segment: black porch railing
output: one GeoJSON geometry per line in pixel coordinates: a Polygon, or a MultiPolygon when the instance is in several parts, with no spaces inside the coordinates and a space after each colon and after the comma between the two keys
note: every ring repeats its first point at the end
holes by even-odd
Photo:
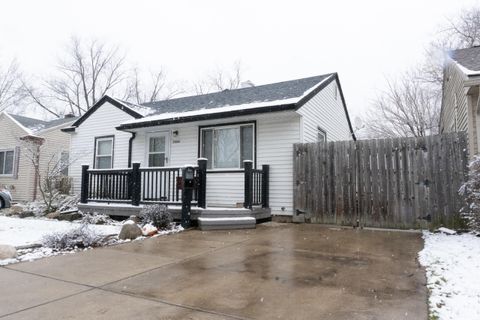
{"type": "Polygon", "coordinates": [[[260,206],[260,205],[264,208],[269,208],[269,165],[263,165],[261,169],[253,169],[253,162],[248,160],[244,162],[245,173],[244,178],[244,207],[247,208],[252,209],[253,206],[260,206]]]}
{"type": "MultiPolygon", "coordinates": [[[[80,203],[87,203],[88,201],[103,202],[113,202],[126,203],[131,202],[131,204],[137,206],[141,203],[181,204],[182,195],[182,191],[179,187],[179,180],[182,176],[182,167],[140,168],[140,164],[134,162],[131,169],[107,169],[103,170],[93,169],[89,169],[88,165],[82,166],[81,198],[80,203]]],[[[193,195],[192,205],[206,208],[206,170],[207,164],[205,159],[198,159],[198,166],[194,168],[196,185],[193,195]]]]}

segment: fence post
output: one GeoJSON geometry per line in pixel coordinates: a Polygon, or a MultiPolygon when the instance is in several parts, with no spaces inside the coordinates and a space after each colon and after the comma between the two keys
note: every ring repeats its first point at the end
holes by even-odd
{"type": "Polygon", "coordinates": [[[252,209],[252,175],[253,161],[249,160],[244,160],[244,207],[250,209],[252,209]]]}
{"type": "Polygon", "coordinates": [[[262,165],[262,170],[263,174],[262,181],[262,207],[264,208],[268,208],[269,206],[269,165],[262,165]]]}
{"type": "Polygon", "coordinates": [[[206,192],[207,172],[206,174],[207,166],[207,161],[209,161],[205,158],[199,158],[197,161],[199,169],[198,176],[199,180],[198,191],[198,206],[202,208],[206,208],[206,192]]]}
{"type": "Polygon", "coordinates": [[[141,197],[140,195],[141,191],[141,180],[140,163],[133,163],[132,166],[132,205],[135,206],[139,206],[141,197]]]}
{"type": "Polygon", "coordinates": [[[88,173],[89,165],[82,165],[81,184],[80,203],[87,203],[88,199],[88,195],[89,177],[88,173]]]}

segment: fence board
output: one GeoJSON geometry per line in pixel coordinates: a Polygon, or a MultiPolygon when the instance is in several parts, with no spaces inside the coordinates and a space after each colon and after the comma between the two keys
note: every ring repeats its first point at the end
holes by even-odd
{"type": "Polygon", "coordinates": [[[294,148],[294,205],[296,214],[305,214],[306,221],[317,223],[329,223],[343,225],[354,225],[359,221],[363,226],[400,228],[418,228],[423,219],[430,219],[434,225],[443,224],[449,226],[455,223],[462,201],[457,191],[466,178],[468,171],[467,138],[464,132],[417,138],[405,138],[302,144],[296,144],[294,148]]]}

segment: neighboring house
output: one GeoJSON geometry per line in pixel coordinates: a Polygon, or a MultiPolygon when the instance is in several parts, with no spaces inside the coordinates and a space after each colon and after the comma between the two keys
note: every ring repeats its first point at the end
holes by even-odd
{"type": "Polygon", "coordinates": [[[471,48],[455,50],[449,52],[444,68],[444,72],[442,102],[440,122],[440,133],[450,132],[463,131],[468,132],[469,144],[469,151],[470,155],[478,154],[480,149],[479,143],[480,143],[479,91],[480,85],[480,47],[475,47],[471,48]]]}
{"type": "Polygon", "coordinates": [[[129,202],[129,192],[123,177],[127,171],[114,171],[110,168],[130,168],[133,163],[140,163],[142,170],[142,195],[139,203],[157,202],[176,203],[174,180],[178,171],[167,171],[169,167],[179,168],[187,164],[196,164],[198,158],[207,158],[206,207],[242,207],[246,198],[244,160],[253,160],[253,168],[262,174],[262,165],[269,165],[268,190],[260,190],[260,178],[252,176],[253,204],[261,204],[258,198],[268,193],[269,199],[264,204],[276,215],[293,215],[293,144],[301,142],[333,141],[355,139],[350,122],[338,75],[334,73],[319,76],[258,86],[250,86],[243,88],[149,103],[138,106],[105,96],[69,127],[62,130],[71,133],[71,154],[82,155],[70,171],[76,193],[81,193],[81,164],[89,164],[90,169],[88,202],[129,202]],[[111,186],[106,197],[99,196],[98,180],[111,186]],[[153,198],[149,193],[157,194],[153,198]]]}
{"type": "MultiPolygon", "coordinates": [[[[49,160],[55,157],[67,161],[68,157],[70,137],[59,130],[70,125],[77,119],[69,117],[47,121],[1,112],[0,117],[0,187],[5,187],[10,190],[14,201],[29,201],[34,200],[39,197],[37,188],[34,186],[38,185],[38,178],[31,160],[31,156],[32,152],[26,147],[32,144],[41,145],[39,157],[39,171],[41,174],[47,170],[49,160]]],[[[68,175],[67,169],[64,173],[68,175]]]]}

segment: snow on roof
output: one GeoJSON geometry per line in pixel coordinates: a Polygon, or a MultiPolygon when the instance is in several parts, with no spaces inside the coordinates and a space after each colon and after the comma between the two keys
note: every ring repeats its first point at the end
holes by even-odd
{"type": "Polygon", "coordinates": [[[64,118],[56,119],[48,121],[23,116],[14,114],[4,113],[14,122],[30,135],[34,135],[40,133],[42,131],[69,123],[70,123],[76,120],[76,118],[64,118]]]}
{"type": "Polygon", "coordinates": [[[474,46],[476,47],[454,50],[448,53],[449,57],[453,60],[463,73],[469,76],[480,75],[480,46],[474,46]]]}
{"type": "MultiPolygon", "coordinates": [[[[185,108],[159,108],[156,114],[137,119],[133,119],[122,123],[121,125],[136,124],[153,121],[172,119],[178,119],[192,116],[213,114],[226,112],[261,108],[266,107],[279,107],[287,105],[296,104],[318,87],[324,82],[331,78],[334,74],[330,74],[322,76],[302,79],[269,85],[264,85],[270,88],[261,88],[260,91],[270,91],[275,88],[279,90],[290,87],[290,90],[286,89],[287,92],[277,91],[273,94],[266,96],[264,92],[257,94],[248,93],[248,91],[256,87],[226,91],[238,91],[234,93],[235,97],[230,103],[223,96],[221,100],[225,101],[223,104],[219,101],[212,100],[210,104],[215,104],[214,108],[205,104],[204,97],[208,95],[196,96],[198,98],[203,98],[200,102],[201,108],[197,108],[191,105],[189,110],[185,108]],[[249,99],[253,94],[264,100],[253,100],[249,99]],[[238,97],[239,91],[243,91],[248,97],[238,97]],[[310,80],[300,86],[298,82],[305,80],[310,80]],[[275,100],[268,99],[272,96],[276,96],[279,98],[275,100]],[[241,103],[235,104],[236,101],[249,101],[246,103],[241,103]],[[296,82],[294,88],[292,88],[292,82],[296,82]],[[158,113],[163,110],[168,112],[158,113]],[[307,82],[308,86],[305,85],[307,82]]],[[[195,97],[187,97],[191,101],[196,98],[195,97]]],[[[217,95],[224,92],[213,94],[217,95]]]]}

